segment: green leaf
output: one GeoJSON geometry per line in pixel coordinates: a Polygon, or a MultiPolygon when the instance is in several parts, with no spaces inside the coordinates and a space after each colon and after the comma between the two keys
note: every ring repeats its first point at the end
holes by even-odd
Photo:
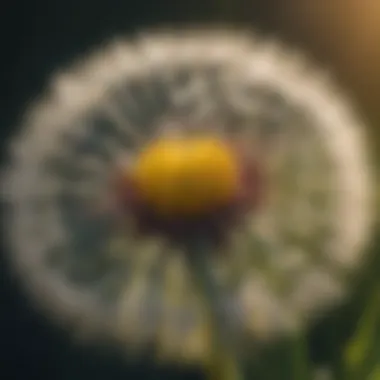
{"type": "Polygon", "coordinates": [[[367,379],[373,365],[377,365],[377,355],[380,350],[379,333],[380,335],[380,287],[377,283],[373,289],[371,297],[366,307],[362,316],[359,321],[357,329],[353,337],[349,342],[344,353],[344,361],[345,371],[348,379],[359,380],[367,379]]]}

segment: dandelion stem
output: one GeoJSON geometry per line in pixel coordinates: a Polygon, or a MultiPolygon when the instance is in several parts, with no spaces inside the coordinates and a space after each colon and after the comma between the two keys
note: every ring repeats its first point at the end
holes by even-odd
{"type": "Polygon", "coordinates": [[[245,380],[243,373],[234,343],[235,339],[232,327],[227,317],[222,295],[213,272],[210,260],[210,246],[206,240],[196,239],[186,244],[188,261],[191,272],[202,297],[205,305],[206,314],[210,323],[209,327],[211,332],[212,346],[209,360],[208,371],[210,380],[245,380]]]}

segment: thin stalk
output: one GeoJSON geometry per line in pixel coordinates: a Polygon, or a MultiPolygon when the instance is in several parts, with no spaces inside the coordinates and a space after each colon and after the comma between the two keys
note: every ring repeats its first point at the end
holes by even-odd
{"type": "Polygon", "coordinates": [[[207,315],[209,320],[212,343],[212,348],[209,360],[208,371],[210,380],[245,380],[238,356],[234,342],[235,338],[232,327],[227,318],[223,300],[223,296],[214,276],[209,258],[209,245],[203,241],[198,241],[187,244],[187,251],[188,263],[195,282],[197,285],[204,302],[207,315]]]}

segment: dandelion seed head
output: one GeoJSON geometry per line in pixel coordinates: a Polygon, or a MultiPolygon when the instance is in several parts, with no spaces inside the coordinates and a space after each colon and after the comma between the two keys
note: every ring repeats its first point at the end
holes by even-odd
{"type": "MultiPolygon", "coordinates": [[[[253,163],[265,176],[261,207],[247,208],[241,223],[224,230],[225,242],[214,249],[221,253],[213,256],[215,271],[225,294],[226,310],[236,326],[236,334],[264,342],[305,325],[313,317],[340,301],[349,289],[349,277],[360,266],[371,231],[371,173],[360,120],[339,90],[303,57],[277,42],[262,41],[247,33],[205,31],[154,33],[142,36],[133,41],[117,41],[53,78],[51,88],[30,108],[20,133],[10,144],[10,159],[3,176],[3,197],[7,204],[6,223],[11,265],[33,299],[77,337],[115,340],[125,348],[155,346],[159,357],[187,362],[203,360],[209,344],[203,305],[189,275],[181,249],[172,246],[161,233],[149,237],[136,234],[133,213],[120,208],[112,182],[120,168],[134,168],[142,149],[161,137],[191,135],[195,131],[214,136],[219,141],[238,142],[246,163],[253,163]]],[[[166,183],[157,172],[156,190],[166,183]]],[[[259,187],[244,187],[249,195],[259,187]]]]}

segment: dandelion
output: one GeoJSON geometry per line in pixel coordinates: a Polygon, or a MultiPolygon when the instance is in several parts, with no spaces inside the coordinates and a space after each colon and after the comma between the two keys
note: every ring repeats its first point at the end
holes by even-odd
{"type": "Polygon", "coordinates": [[[348,289],[348,279],[360,265],[371,226],[371,179],[360,122],[340,92],[304,59],[278,43],[258,40],[252,35],[220,31],[160,32],[144,35],[131,42],[117,41],[55,77],[49,91],[30,108],[20,134],[10,146],[10,158],[3,181],[4,197],[8,207],[6,223],[12,265],[35,301],[78,336],[96,339],[111,339],[127,348],[142,349],[153,344],[160,358],[182,361],[203,361],[211,349],[205,307],[180,240],[201,234],[214,237],[206,256],[222,295],[219,307],[223,312],[236,340],[241,343],[251,338],[262,343],[304,326],[310,319],[342,299],[348,289]]]}

